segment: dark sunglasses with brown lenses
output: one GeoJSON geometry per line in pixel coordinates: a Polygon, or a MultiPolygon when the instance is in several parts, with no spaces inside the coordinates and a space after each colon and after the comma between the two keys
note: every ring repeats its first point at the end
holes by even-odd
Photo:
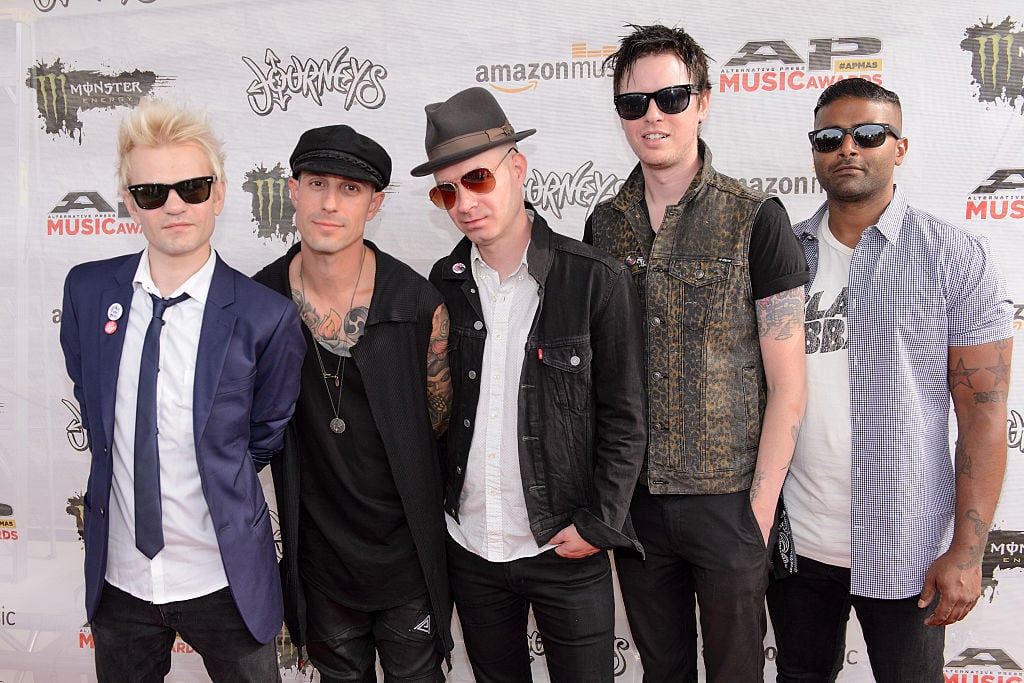
{"type": "MultiPolygon", "coordinates": [[[[517,151],[515,147],[511,147],[496,165],[494,171],[484,168],[478,168],[465,173],[458,181],[463,187],[477,194],[486,194],[494,190],[496,183],[494,173],[503,162],[512,152],[517,151]]],[[[458,188],[452,181],[438,184],[429,190],[429,197],[433,204],[442,210],[449,210],[456,205],[458,194],[458,188]]]]}

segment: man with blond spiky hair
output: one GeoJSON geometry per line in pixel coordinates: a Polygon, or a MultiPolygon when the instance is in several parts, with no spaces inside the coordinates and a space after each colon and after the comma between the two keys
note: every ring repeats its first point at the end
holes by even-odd
{"type": "Polygon", "coordinates": [[[280,679],[274,642],[283,620],[281,591],[268,508],[256,473],[281,449],[284,430],[294,410],[305,347],[298,315],[288,300],[224,264],[209,243],[225,194],[223,151],[207,122],[194,112],[161,101],[145,100],[122,121],[119,133],[119,180],[125,205],[147,240],[143,252],[75,266],[66,278],[60,334],[66,365],[89,437],[92,459],[84,507],[86,610],[92,627],[98,681],[160,680],[169,672],[175,633],[199,653],[213,681],[268,681],[280,679]]]}

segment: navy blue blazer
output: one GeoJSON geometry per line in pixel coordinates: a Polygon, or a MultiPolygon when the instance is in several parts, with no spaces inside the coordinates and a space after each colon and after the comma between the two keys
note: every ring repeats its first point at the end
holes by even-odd
{"type": "MultiPolygon", "coordinates": [[[[257,473],[282,447],[284,431],[292,415],[300,386],[300,369],[307,349],[294,303],[233,269],[217,258],[204,314],[197,354],[193,401],[193,426],[198,467],[232,595],[251,634],[258,642],[267,643],[279,633],[283,619],[281,588],[269,513],[257,473]]],[[[91,621],[99,604],[106,570],[116,383],[133,291],[133,280],[141,253],[78,265],[67,274],[59,334],[66,365],[90,440],[91,468],[84,503],[86,610],[91,621]],[[104,333],[110,304],[120,303],[124,311],[113,334],[104,333]]]]}

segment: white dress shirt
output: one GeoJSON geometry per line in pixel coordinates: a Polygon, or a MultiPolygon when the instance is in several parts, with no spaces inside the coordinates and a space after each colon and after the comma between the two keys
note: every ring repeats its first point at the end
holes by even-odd
{"type": "Polygon", "coordinates": [[[213,249],[206,263],[170,295],[174,297],[187,292],[190,298],[167,309],[163,317],[157,390],[157,417],[164,548],[150,561],[135,546],[134,485],[134,440],[139,371],[145,334],[153,313],[151,294],[161,296],[150,275],[148,247],[143,253],[134,280],[135,285],[119,368],[115,402],[113,457],[113,478],[109,508],[109,533],[106,581],[140,599],[159,604],[204,596],[228,585],[212,520],[202,487],[197,463],[193,425],[193,394],[197,352],[205,307],[215,265],[213,249]]]}
{"type": "Polygon", "coordinates": [[[461,493],[459,522],[446,515],[449,533],[454,540],[468,550],[489,561],[501,562],[537,555],[555,546],[539,547],[530,528],[519,462],[518,413],[518,395],[527,339],[539,304],[539,283],[529,274],[525,249],[519,268],[501,282],[497,272],[485,263],[475,245],[471,249],[472,272],[478,288],[487,334],[481,369],[481,387],[476,415],[476,423],[467,463],[465,482],[461,493]]]}

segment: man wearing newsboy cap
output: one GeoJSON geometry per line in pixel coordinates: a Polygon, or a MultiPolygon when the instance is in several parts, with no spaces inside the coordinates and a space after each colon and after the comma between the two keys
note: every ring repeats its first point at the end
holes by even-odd
{"type": "Polygon", "coordinates": [[[445,458],[445,499],[449,576],[467,650],[477,682],[530,681],[530,659],[526,633],[528,608],[532,605],[552,681],[613,681],[614,606],[608,548],[640,548],[627,513],[646,444],[639,300],[626,267],[588,246],[554,232],[521,194],[528,162],[515,144],[536,132],[532,129],[516,132],[493,95],[478,86],[426,107],[426,162],[412,170],[414,176],[433,174],[436,184],[428,193],[465,236],[450,254],[436,263],[429,278],[443,295],[451,317],[449,356],[454,394],[445,458]]]}
{"type": "Polygon", "coordinates": [[[285,453],[274,470],[284,550],[283,573],[286,621],[296,646],[304,644],[323,681],[375,680],[376,656],[388,681],[444,681],[440,663],[452,649],[449,590],[444,556],[445,538],[436,436],[445,429],[451,396],[447,365],[447,313],[438,292],[424,278],[364,238],[364,225],[378,214],[390,179],[392,160],[379,144],[346,125],[331,125],[303,132],[291,157],[290,196],[301,241],[254,278],[291,298],[300,312],[307,344],[298,403],[285,437],[285,453]]]}

